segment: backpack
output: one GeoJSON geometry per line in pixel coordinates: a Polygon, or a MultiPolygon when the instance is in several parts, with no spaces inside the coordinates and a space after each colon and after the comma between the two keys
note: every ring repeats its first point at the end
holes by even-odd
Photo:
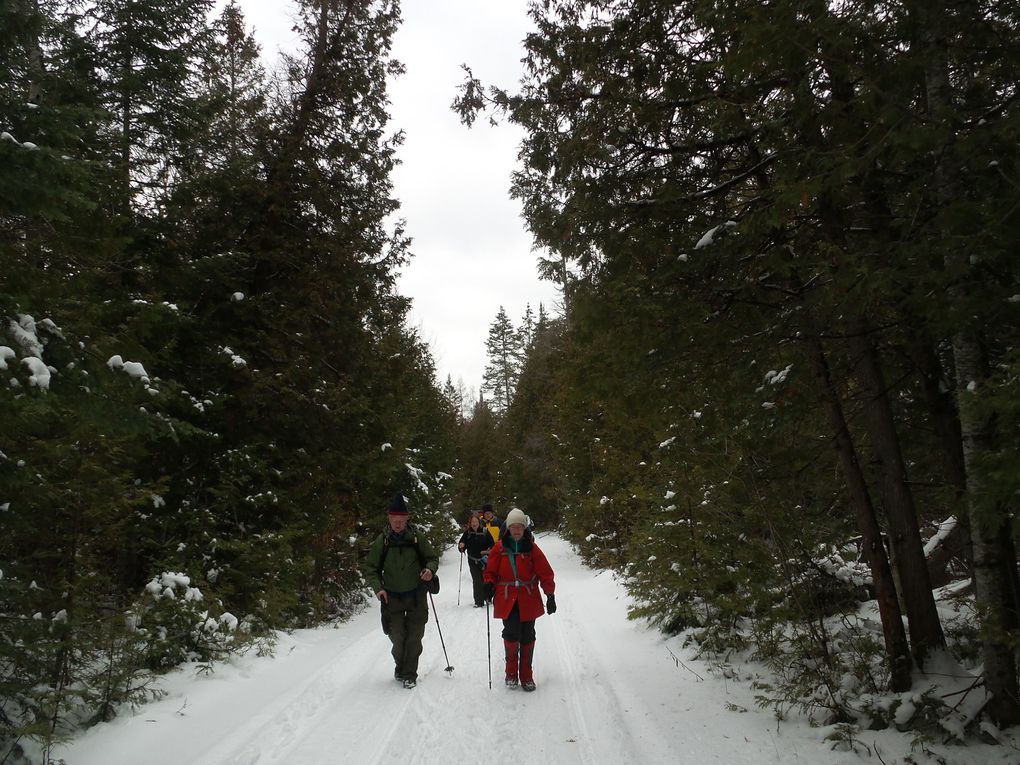
{"type": "MultiPolygon", "coordinates": [[[[384,536],[383,549],[378,566],[378,570],[381,577],[385,561],[390,548],[390,535],[387,531],[384,536]]],[[[426,590],[432,594],[438,594],[440,590],[440,584],[437,572],[433,572],[433,576],[431,580],[427,582],[422,582],[426,590]]],[[[418,542],[416,534],[413,538],[413,545],[418,557],[421,568],[426,568],[426,564],[425,559],[418,542]]]]}

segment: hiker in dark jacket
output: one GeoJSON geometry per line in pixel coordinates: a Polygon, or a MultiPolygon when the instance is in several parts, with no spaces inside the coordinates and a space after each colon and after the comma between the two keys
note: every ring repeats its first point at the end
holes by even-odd
{"type": "Polygon", "coordinates": [[[493,547],[494,543],[492,537],[484,527],[478,514],[473,512],[469,519],[467,529],[458,542],[458,549],[467,555],[470,574],[472,579],[474,604],[476,608],[484,606],[485,588],[482,574],[484,569],[486,553],[493,547]]]}
{"type": "Polygon", "coordinates": [[[554,614],[556,609],[554,573],[545,555],[536,543],[530,530],[528,515],[514,507],[508,514],[506,520],[507,530],[489,554],[486,568],[483,574],[486,585],[487,597],[493,598],[493,617],[502,620],[506,663],[505,680],[507,686],[513,688],[519,686],[526,691],[534,691],[533,660],[536,638],[535,621],[545,613],[554,614]],[[546,603],[543,609],[542,592],[546,594],[546,603]]]}
{"type": "Polygon", "coordinates": [[[428,616],[426,585],[433,580],[438,566],[438,555],[430,542],[409,523],[409,512],[403,495],[398,493],[394,498],[387,515],[389,526],[372,544],[367,555],[364,574],[366,580],[381,603],[383,631],[390,638],[395,665],[394,676],[406,688],[414,688],[416,684],[419,658],[422,651],[422,641],[428,616]]]}

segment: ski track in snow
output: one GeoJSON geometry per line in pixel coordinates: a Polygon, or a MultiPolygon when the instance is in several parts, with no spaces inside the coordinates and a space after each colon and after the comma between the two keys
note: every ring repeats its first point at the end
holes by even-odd
{"type": "Polygon", "coordinates": [[[393,680],[389,643],[379,628],[378,608],[369,608],[342,625],[281,635],[274,658],[241,657],[219,666],[210,676],[197,677],[186,668],[162,679],[168,696],[96,727],[53,753],[68,765],[314,765],[325,763],[425,765],[444,763],[606,765],[657,763],[752,765],[860,764],[858,754],[831,751],[818,730],[795,724],[778,726],[770,713],[756,711],[748,683],[727,683],[714,677],[704,664],[688,657],[673,641],[670,646],[691,668],[678,668],[660,634],[626,618],[628,597],[610,573],[587,570],[565,541],[554,535],[539,535],[539,542],[556,571],[558,612],[538,619],[535,658],[536,693],[504,688],[501,623],[491,619],[486,632],[486,610],[473,608],[469,572],[463,570],[458,601],[458,552],[447,549],[440,568],[444,589],[435,599],[452,674],[431,611],[416,689],[406,690],[393,680]],[[489,683],[488,647],[491,651],[492,689],[489,683]]]}
{"type": "MultiPolygon", "coordinates": [[[[526,739],[531,763],[581,764],[664,761],[671,758],[661,732],[641,720],[629,724],[636,698],[622,704],[614,686],[642,681],[625,662],[613,668],[614,658],[599,651],[597,638],[607,619],[626,620],[623,604],[606,605],[600,581],[578,561],[566,543],[553,535],[539,538],[556,569],[560,611],[538,619],[535,661],[536,693],[504,688],[501,622],[491,619],[486,636],[486,610],[473,608],[469,571],[458,583],[459,559],[455,550],[447,550],[442,563],[443,590],[434,600],[453,673],[444,672],[447,662],[431,611],[416,689],[407,691],[393,680],[389,646],[378,625],[378,609],[370,608],[339,628],[302,631],[282,638],[276,657],[256,662],[234,682],[220,682],[237,667],[222,667],[208,677],[188,681],[183,671],[167,679],[196,683],[206,704],[187,701],[187,687],[110,724],[91,730],[62,753],[69,765],[188,762],[194,765],[266,765],[309,762],[422,763],[472,761],[484,753],[489,763],[513,762],[520,753],[513,739],[526,739]],[[116,746],[117,730],[148,725],[145,748],[116,746]],[[209,730],[205,720],[221,719],[220,729],[209,730]],[[504,751],[483,742],[507,742],[504,751]],[[488,682],[490,640],[492,689],[488,682]],[[160,744],[164,734],[178,742],[160,744]],[[283,666],[294,660],[295,672],[283,666]]],[[[663,650],[659,672],[672,668],[663,650]]],[[[642,630],[624,620],[624,630],[642,630]]]]}

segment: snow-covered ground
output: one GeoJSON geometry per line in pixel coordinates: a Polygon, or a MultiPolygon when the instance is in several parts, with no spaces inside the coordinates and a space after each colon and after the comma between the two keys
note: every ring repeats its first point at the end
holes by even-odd
{"type": "Polygon", "coordinates": [[[1009,746],[931,746],[932,755],[910,747],[910,737],[893,731],[861,732],[858,752],[835,751],[823,739],[826,731],[795,720],[777,723],[770,712],[756,709],[749,684],[719,677],[672,640],[625,618],[629,598],[610,574],[585,568],[566,542],[551,534],[538,537],[556,572],[558,613],[538,620],[534,693],[506,689],[501,682],[500,622],[493,622],[488,636],[484,609],[474,609],[465,565],[458,607],[458,553],[447,550],[440,571],[444,587],[434,600],[453,673],[449,672],[434,618],[430,618],[417,689],[405,690],[393,680],[388,641],[380,630],[377,609],[370,609],[336,628],[305,630],[281,636],[274,658],[242,656],[204,676],[186,668],[163,679],[165,698],[94,728],[52,754],[70,765],[313,765],[320,763],[529,763],[606,763],[688,763],[845,765],[942,762],[946,765],[995,765],[1020,762],[1020,750],[1009,746]],[[490,691],[487,644],[492,646],[492,686],[490,691]]]}

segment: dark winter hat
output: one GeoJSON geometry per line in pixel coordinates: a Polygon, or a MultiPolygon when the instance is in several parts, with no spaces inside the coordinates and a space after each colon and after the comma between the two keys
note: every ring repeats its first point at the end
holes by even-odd
{"type": "Polygon", "coordinates": [[[482,506],[482,510],[480,511],[484,514],[491,513],[493,512],[493,507],[491,504],[487,503],[482,506]]]}
{"type": "Polygon", "coordinates": [[[388,514],[393,515],[408,515],[409,511],[402,493],[398,492],[394,497],[388,510],[388,514]]]}

